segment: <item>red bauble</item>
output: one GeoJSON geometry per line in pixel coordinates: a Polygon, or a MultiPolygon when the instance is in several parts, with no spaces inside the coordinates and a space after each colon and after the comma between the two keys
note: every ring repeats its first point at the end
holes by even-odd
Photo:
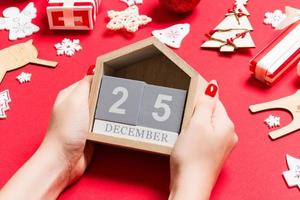
{"type": "Polygon", "coordinates": [[[174,12],[180,13],[184,13],[192,11],[197,5],[200,1],[201,0],[159,0],[161,4],[162,4],[170,10],[174,12]]]}

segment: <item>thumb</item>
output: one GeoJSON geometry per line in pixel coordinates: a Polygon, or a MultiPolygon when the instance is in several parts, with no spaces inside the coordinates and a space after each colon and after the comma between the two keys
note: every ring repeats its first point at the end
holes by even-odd
{"type": "Polygon", "coordinates": [[[197,100],[196,106],[195,108],[194,115],[200,123],[201,122],[207,124],[207,123],[211,123],[212,116],[215,109],[218,98],[218,92],[219,88],[217,82],[214,80],[209,82],[207,87],[204,93],[200,94],[197,100]]]}

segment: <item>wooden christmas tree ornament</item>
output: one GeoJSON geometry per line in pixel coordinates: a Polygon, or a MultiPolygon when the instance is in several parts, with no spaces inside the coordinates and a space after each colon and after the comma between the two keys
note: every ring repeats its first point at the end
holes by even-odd
{"type": "Polygon", "coordinates": [[[6,73],[6,72],[20,68],[30,63],[41,65],[54,68],[55,67],[56,67],[58,63],[54,61],[50,61],[41,59],[38,58],[38,52],[36,48],[32,43],[34,41],[30,40],[29,41],[22,43],[16,44],[1,50],[0,51],[0,64],[1,62],[0,71],[0,84],[6,73]]]}
{"type": "Polygon", "coordinates": [[[249,13],[245,7],[247,1],[240,1],[236,0],[235,4],[232,9],[229,9],[224,19],[220,24],[207,34],[208,40],[201,45],[202,48],[218,48],[222,52],[232,52],[239,48],[247,48],[256,47],[251,37],[250,33],[253,29],[248,19],[249,13]]]}
{"type": "Polygon", "coordinates": [[[276,100],[264,103],[253,105],[252,104],[249,108],[252,113],[254,113],[266,110],[275,109],[281,109],[289,111],[293,117],[293,119],[291,123],[284,127],[276,130],[269,133],[269,135],[272,139],[276,139],[298,130],[300,129],[300,90],[298,90],[295,94],[276,100]]]}
{"type": "Polygon", "coordinates": [[[101,56],[97,58],[95,74],[92,83],[90,101],[90,130],[88,135],[88,139],[93,141],[161,154],[169,155],[181,130],[185,128],[190,120],[196,103],[196,97],[199,91],[204,93],[207,83],[198,73],[171,50],[154,37],[146,39],[101,56]]]}

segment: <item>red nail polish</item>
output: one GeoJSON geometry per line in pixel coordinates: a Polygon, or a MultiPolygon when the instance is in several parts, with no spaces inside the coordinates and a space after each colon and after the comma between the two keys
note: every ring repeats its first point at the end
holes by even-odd
{"type": "Polygon", "coordinates": [[[210,83],[206,89],[205,94],[212,97],[216,97],[215,96],[218,90],[218,88],[215,84],[211,83],[210,83]]]}
{"type": "Polygon", "coordinates": [[[94,75],[95,69],[95,65],[92,65],[88,68],[87,75],[94,75]]]}

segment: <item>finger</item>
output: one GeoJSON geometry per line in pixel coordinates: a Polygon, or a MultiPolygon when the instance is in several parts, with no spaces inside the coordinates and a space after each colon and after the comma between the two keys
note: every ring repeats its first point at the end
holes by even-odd
{"type": "Polygon", "coordinates": [[[218,90],[219,88],[217,82],[214,80],[210,82],[209,83],[204,93],[205,94],[200,94],[197,100],[195,111],[193,117],[194,118],[198,119],[196,120],[202,123],[211,123],[212,117],[218,98],[218,90]]]}

